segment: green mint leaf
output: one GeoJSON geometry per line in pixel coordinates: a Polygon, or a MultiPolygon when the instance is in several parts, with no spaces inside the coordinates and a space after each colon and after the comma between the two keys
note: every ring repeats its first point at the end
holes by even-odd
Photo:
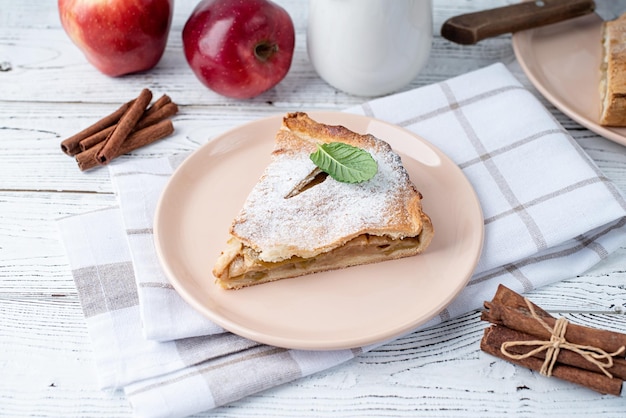
{"type": "Polygon", "coordinates": [[[341,182],[350,183],[358,183],[369,180],[377,173],[378,167],[376,162],[370,154],[363,149],[347,144],[339,142],[330,142],[332,143],[317,144],[317,150],[309,156],[314,164],[334,179],[341,182]]]}

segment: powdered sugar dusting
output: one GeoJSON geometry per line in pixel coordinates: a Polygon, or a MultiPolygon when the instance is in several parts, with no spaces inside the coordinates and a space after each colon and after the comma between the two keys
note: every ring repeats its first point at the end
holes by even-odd
{"type": "Polygon", "coordinates": [[[367,149],[378,164],[378,172],[372,179],[358,184],[341,183],[329,177],[324,181],[292,197],[286,198],[292,190],[316,168],[306,152],[276,154],[259,182],[250,193],[240,214],[233,223],[232,232],[248,245],[258,251],[260,260],[275,262],[293,256],[310,257],[338,246],[358,235],[365,233],[381,234],[380,225],[388,227],[383,233],[394,235],[393,224],[399,220],[405,224],[404,213],[398,205],[407,193],[415,193],[398,155],[388,151],[387,144],[383,143],[367,149]]]}

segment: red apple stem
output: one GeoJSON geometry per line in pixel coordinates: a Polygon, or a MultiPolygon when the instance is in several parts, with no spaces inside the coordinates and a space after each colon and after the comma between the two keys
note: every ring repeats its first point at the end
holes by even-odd
{"type": "Polygon", "coordinates": [[[259,59],[260,61],[264,62],[268,60],[273,55],[278,51],[278,45],[274,43],[270,43],[269,41],[263,41],[255,46],[254,51],[255,57],[259,59]]]}

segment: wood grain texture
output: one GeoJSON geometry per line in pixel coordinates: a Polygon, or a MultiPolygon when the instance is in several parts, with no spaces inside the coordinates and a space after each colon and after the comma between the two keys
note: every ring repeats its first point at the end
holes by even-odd
{"type": "MultiPolygon", "coordinates": [[[[57,218],[116,205],[106,167],[81,174],[72,158],[60,152],[59,142],[108,113],[147,86],[156,94],[168,93],[181,109],[173,122],[180,135],[144,148],[122,158],[155,157],[193,151],[212,137],[242,123],[285,111],[320,109],[342,109],[361,103],[364,99],[339,92],[322,81],[311,66],[306,53],[306,0],[280,0],[295,21],[297,42],[293,65],[287,77],[274,89],[254,99],[241,101],[224,98],[205,89],[194,77],[183,58],[180,33],[197,0],[176,0],[172,31],[164,58],[153,71],[117,79],[107,78],[91,67],[61,29],[55,2],[0,1],[0,62],[9,63],[11,70],[0,72],[0,371],[0,417],[131,417],[131,410],[123,395],[98,390],[88,333],[56,225],[57,218]]],[[[479,320],[480,312],[471,312],[436,327],[410,334],[345,364],[203,414],[198,417],[413,417],[417,416],[450,417],[625,416],[626,399],[600,395],[549,379],[481,353],[478,346],[485,324],[479,320]]],[[[501,61],[529,88],[622,191],[626,192],[626,148],[606,140],[578,125],[553,107],[534,90],[515,61],[509,35],[488,39],[470,47],[450,43],[439,36],[440,25],[451,16],[512,3],[508,0],[434,0],[434,45],[428,66],[405,90],[429,84],[501,61]]],[[[584,274],[530,293],[532,300],[555,315],[563,314],[581,324],[626,332],[626,247],[584,274]]]]}

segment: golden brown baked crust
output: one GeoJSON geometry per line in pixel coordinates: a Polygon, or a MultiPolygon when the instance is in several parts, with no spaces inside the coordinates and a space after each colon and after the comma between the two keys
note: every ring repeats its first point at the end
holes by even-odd
{"type": "Polygon", "coordinates": [[[600,124],[606,126],[626,126],[626,13],[617,19],[603,23],[603,60],[601,70],[602,75],[600,89],[601,93],[602,109],[600,119],[600,124]]]}
{"type": "Polygon", "coordinates": [[[317,123],[302,112],[287,114],[277,135],[271,162],[247,199],[240,213],[233,221],[227,246],[218,259],[213,270],[217,283],[226,289],[236,288],[333,269],[406,257],[420,253],[427,247],[433,236],[433,228],[429,217],[422,212],[421,195],[410,180],[399,156],[393,152],[389,144],[370,135],[360,135],[341,126],[333,126],[317,123]],[[343,142],[368,150],[378,165],[378,172],[371,180],[356,184],[343,183],[320,175],[320,171],[310,159],[309,155],[316,150],[316,143],[343,142]]]}

